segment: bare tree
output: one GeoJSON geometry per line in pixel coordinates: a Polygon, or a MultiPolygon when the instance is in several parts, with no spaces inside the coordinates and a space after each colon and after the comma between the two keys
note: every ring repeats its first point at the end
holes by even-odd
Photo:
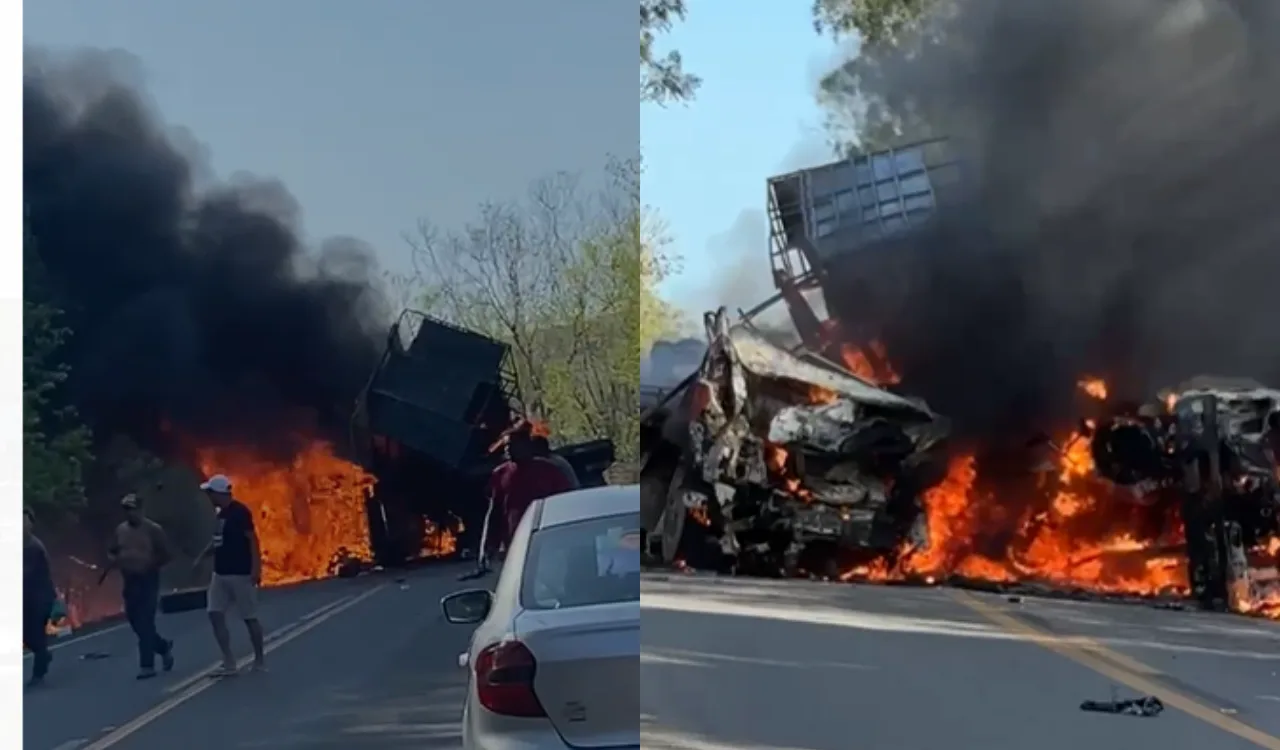
{"type": "Polygon", "coordinates": [[[515,364],[517,395],[531,415],[549,422],[560,439],[612,436],[620,451],[626,451],[635,409],[640,347],[639,320],[642,274],[638,164],[621,160],[613,165],[604,189],[584,189],[578,176],[560,174],[535,182],[522,202],[482,204],[474,221],[459,232],[445,232],[425,218],[409,238],[422,309],[459,325],[497,338],[510,345],[515,364]]]}

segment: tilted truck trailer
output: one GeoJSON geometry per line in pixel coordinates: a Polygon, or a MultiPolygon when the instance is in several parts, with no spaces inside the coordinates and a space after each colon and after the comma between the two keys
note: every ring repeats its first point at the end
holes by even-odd
{"type": "MultiPolygon", "coordinates": [[[[443,529],[461,529],[458,548],[472,548],[477,544],[487,506],[486,490],[490,474],[502,459],[492,448],[524,414],[515,392],[507,344],[414,311],[405,311],[389,331],[382,356],[359,397],[351,424],[351,440],[356,457],[378,479],[367,505],[372,546],[379,564],[397,565],[419,556],[430,524],[443,529]]],[[[583,486],[603,485],[605,472],[614,462],[614,444],[607,438],[554,448],[571,464],[583,486]]]]}

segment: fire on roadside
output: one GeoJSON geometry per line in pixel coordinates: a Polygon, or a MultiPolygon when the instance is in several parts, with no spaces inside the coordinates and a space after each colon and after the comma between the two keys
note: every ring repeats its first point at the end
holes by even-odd
{"type": "Polygon", "coordinates": [[[331,444],[317,440],[308,444],[290,460],[269,460],[248,449],[232,447],[208,447],[197,449],[197,463],[205,476],[221,473],[231,479],[234,496],[252,510],[261,547],[263,584],[269,586],[329,577],[342,560],[370,560],[371,554],[366,502],[376,479],[359,466],[336,455],[331,444]]]}
{"type": "MultiPolygon", "coordinates": [[[[1176,513],[1154,518],[1151,507],[1116,500],[1121,491],[1096,477],[1087,439],[1076,431],[1059,435],[1057,456],[1015,497],[984,485],[979,459],[973,454],[952,457],[944,479],[922,497],[929,533],[929,544],[844,571],[842,580],[885,581],[910,579],[929,581],[956,578],[1002,583],[1034,582],[1057,588],[1125,595],[1185,595],[1188,591],[1182,522],[1176,513]]],[[[864,350],[842,343],[839,348],[844,365],[857,376],[884,386],[899,382],[882,345],[875,341],[864,350]]],[[[766,464],[791,492],[804,494],[799,471],[789,463],[786,449],[770,445],[766,464]]],[[[1280,619],[1279,592],[1239,606],[1246,612],[1280,619]]],[[[1106,400],[1108,393],[1104,379],[1084,376],[1078,383],[1079,389],[1093,399],[1106,400]]],[[[1280,561],[1280,539],[1273,539],[1262,555],[1280,561]]],[[[816,404],[830,399],[832,395],[817,390],[809,395],[816,404]]]]}
{"type": "Polygon", "coordinates": [[[419,557],[423,559],[449,556],[457,551],[458,543],[458,537],[465,529],[464,524],[460,519],[456,519],[453,529],[444,527],[432,521],[427,521],[425,525],[423,541],[419,557]]]}

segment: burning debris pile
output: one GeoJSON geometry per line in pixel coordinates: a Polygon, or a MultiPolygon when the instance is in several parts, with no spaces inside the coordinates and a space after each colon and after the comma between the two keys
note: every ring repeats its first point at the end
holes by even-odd
{"type": "Polygon", "coordinates": [[[1244,611],[1280,609],[1280,581],[1276,580],[1280,558],[1280,466],[1275,459],[1280,442],[1280,392],[1241,378],[1199,377],[1166,392],[1156,402],[1109,413],[1091,429],[1092,458],[1099,475],[1131,490],[1135,501],[1168,508],[1179,515],[1183,526],[1191,592],[1204,606],[1244,611]]]}
{"type": "Polygon", "coordinates": [[[645,415],[642,503],[650,555],[672,563],[725,568],[751,574],[815,575],[844,581],[989,584],[1035,590],[1140,597],[1195,597],[1206,606],[1280,618],[1280,591],[1275,580],[1280,555],[1276,455],[1278,392],[1219,379],[1191,381],[1148,405],[1112,403],[1103,380],[1087,378],[1078,383],[1085,420],[1057,439],[1014,440],[1008,448],[973,454],[948,441],[948,423],[918,400],[903,397],[815,356],[780,351],[743,324],[730,326],[722,310],[707,320],[710,346],[701,368],[670,403],[645,415]]]}

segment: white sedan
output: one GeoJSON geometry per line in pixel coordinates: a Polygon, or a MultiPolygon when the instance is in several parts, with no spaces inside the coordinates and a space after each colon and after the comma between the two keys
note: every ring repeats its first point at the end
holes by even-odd
{"type": "Polygon", "coordinates": [[[519,523],[493,591],[478,589],[456,592],[441,601],[447,621],[458,624],[478,624],[468,652],[458,660],[471,673],[462,719],[463,747],[474,750],[534,750],[540,748],[639,748],[640,557],[639,486],[590,487],[551,497],[532,504],[519,523]]]}

